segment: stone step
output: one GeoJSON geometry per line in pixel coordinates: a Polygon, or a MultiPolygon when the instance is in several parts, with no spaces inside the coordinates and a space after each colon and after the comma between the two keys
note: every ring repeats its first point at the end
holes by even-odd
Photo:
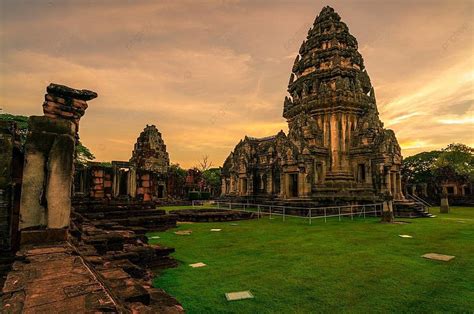
{"type": "Polygon", "coordinates": [[[90,219],[106,219],[123,218],[133,216],[135,217],[140,216],[145,216],[166,215],[166,210],[150,209],[141,209],[125,210],[120,210],[111,211],[103,212],[84,212],[83,215],[90,219]]]}

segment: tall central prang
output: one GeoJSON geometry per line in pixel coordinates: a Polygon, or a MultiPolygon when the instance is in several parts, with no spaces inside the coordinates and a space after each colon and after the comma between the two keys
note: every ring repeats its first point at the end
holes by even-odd
{"type": "Polygon", "coordinates": [[[300,49],[293,66],[288,87],[289,94],[284,101],[283,117],[287,119],[289,130],[288,136],[281,130],[277,135],[260,139],[246,136],[236,147],[225,162],[222,181],[223,195],[288,199],[308,199],[327,203],[335,200],[354,201],[373,201],[382,199],[382,195],[388,192],[396,199],[402,199],[400,171],[401,157],[400,149],[393,131],[384,129],[378,115],[375,94],[358,48],[357,40],[350,34],[347,26],[333,8],[325,6],[317,17],[300,49]]]}

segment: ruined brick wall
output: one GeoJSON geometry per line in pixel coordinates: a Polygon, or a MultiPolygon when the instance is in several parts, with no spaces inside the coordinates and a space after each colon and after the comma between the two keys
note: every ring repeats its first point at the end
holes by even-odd
{"type": "Polygon", "coordinates": [[[89,169],[89,176],[90,180],[89,185],[90,186],[89,195],[92,198],[98,199],[103,198],[108,198],[108,199],[112,198],[112,168],[107,167],[92,165],[89,169]]]}
{"type": "Polygon", "coordinates": [[[0,251],[7,251],[13,249],[16,245],[17,239],[19,207],[19,200],[21,185],[22,170],[23,156],[19,137],[15,122],[0,121],[0,251]]]}

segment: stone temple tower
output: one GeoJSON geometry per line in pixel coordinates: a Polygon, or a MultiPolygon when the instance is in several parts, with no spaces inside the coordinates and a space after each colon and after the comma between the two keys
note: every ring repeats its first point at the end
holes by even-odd
{"type": "Polygon", "coordinates": [[[222,187],[224,196],[248,196],[287,199],[307,199],[328,202],[335,200],[356,201],[373,201],[382,199],[384,194],[389,193],[396,199],[404,199],[401,190],[400,168],[402,157],[394,132],[383,128],[383,124],[379,119],[374,91],[356,40],[338,14],[330,7],[325,7],[316,18],[300,48],[291,72],[288,88],[289,95],[284,100],[283,117],[287,120],[289,128],[288,136],[281,132],[274,136],[260,139],[247,137],[239,143],[224,164],[222,187]]]}
{"type": "Polygon", "coordinates": [[[133,150],[130,162],[136,165],[137,168],[158,173],[167,173],[169,165],[169,156],[161,134],[158,130],[155,125],[147,125],[138,138],[133,150]]]}
{"type": "Polygon", "coordinates": [[[167,193],[166,184],[170,162],[168,153],[166,150],[166,146],[162,138],[162,134],[158,130],[155,125],[147,125],[140,134],[134,147],[130,161],[132,185],[137,186],[136,190],[131,190],[131,195],[145,201],[157,199],[167,198],[167,193]],[[136,184],[133,181],[136,177],[136,184]],[[136,171],[136,176],[134,174],[136,171]]]}

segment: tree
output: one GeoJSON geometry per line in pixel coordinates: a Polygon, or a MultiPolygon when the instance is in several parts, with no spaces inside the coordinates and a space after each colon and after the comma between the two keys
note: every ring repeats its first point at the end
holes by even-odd
{"type": "Polygon", "coordinates": [[[442,185],[450,181],[454,181],[462,184],[474,181],[474,149],[466,145],[457,143],[454,143],[441,150],[437,150],[428,152],[424,152],[408,157],[403,162],[402,169],[402,175],[405,182],[409,184],[413,184],[426,183],[440,194],[442,185]]]}
{"type": "Polygon", "coordinates": [[[441,153],[435,162],[432,167],[433,173],[436,179],[441,182],[450,181],[457,181],[463,183],[474,181],[474,149],[466,145],[458,143],[454,143],[447,146],[441,153]]]}
{"type": "Polygon", "coordinates": [[[199,165],[194,168],[196,168],[202,172],[203,172],[211,168],[213,164],[207,159],[209,159],[207,154],[202,157],[202,161],[199,161],[199,165]]]}
{"type": "Polygon", "coordinates": [[[402,176],[405,182],[413,184],[422,183],[427,183],[432,181],[433,177],[432,168],[436,161],[439,157],[442,151],[431,151],[429,152],[424,152],[408,157],[403,160],[402,169],[401,167],[402,176]]]}
{"type": "Polygon", "coordinates": [[[95,156],[91,153],[89,149],[83,145],[80,141],[78,141],[76,147],[76,152],[75,150],[76,158],[76,162],[79,163],[84,164],[95,159],[95,156]]]}
{"type": "Polygon", "coordinates": [[[207,187],[210,189],[213,194],[220,190],[221,186],[221,168],[211,168],[202,172],[202,176],[205,181],[207,187]]]}
{"type": "MultiPolygon", "coordinates": [[[[21,141],[22,145],[25,143],[28,131],[28,118],[27,116],[7,114],[8,113],[2,113],[0,116],[0,121],[11,121],[16,122],[20,136],[21,141]]],[[[95,159],[95,157],[87,147],[83,145],[79,140],[76,146],[76,156],[75,158],[77,162],[82,164],[95,159]]]]}
{"type": "Polygon", "coordinates": [[[28,117],[19,115],[15,115],[3,113],[4,114],[0,114],[0,121],[11,121],[16,123],[17,125],[20,138],[22,145],[25,143],[26,139],[27,132],[28,126],[28,117]]]}

